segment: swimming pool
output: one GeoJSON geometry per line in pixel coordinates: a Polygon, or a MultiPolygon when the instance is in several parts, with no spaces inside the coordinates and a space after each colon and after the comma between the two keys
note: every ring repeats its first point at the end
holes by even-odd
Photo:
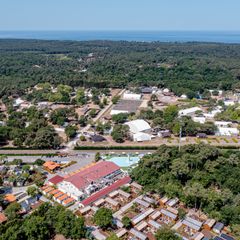
{"type": "Polygon", "coordinates": [[[129,156],[131,155],[127,156],[126,155],[124,156],[113,156],[105,160],[110,161],[111,161],[118,165],[118,166],[123,167],[128,167],[132,165],[137,164],[141,158],[142,157],[135,155],[137,156],[129,156]]]}

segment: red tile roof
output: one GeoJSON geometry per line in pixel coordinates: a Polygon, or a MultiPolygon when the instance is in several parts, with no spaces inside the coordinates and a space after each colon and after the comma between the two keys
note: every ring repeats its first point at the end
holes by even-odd
{"type": "Polygon", "coordinates": [[[87,198],[80,203],[84,205],[84,206],[88,205],[105,196],[111,192],[119,188],[123,185],[130,182],[131,180],[132,179],[128,176],[125,177],[117,181],[111,185],[101,190],[87,198]]]}
{"type": "Polygon", "coordinates": [[[88,185],[93,181],[95,181],[112,173],[120,169],[121,168],[114,163],[109,161],[101,161],[103,162],[98,162],[98,163],[79,172],[63,180],[69,182],[79,189],[83,188],[88,185]]]}
{"type": "Polygon", "coordinates": [[[2,223],[6,221],[7,221],[7,216],[6,218],[5,214],[0,212],[0,223],[2,223]]]}
{"type": "Polygon", "coordinates": [[[49,182],[55,185],[61,182],[64,178],[58,175],[55,176],[48,180],[49,182]]]}

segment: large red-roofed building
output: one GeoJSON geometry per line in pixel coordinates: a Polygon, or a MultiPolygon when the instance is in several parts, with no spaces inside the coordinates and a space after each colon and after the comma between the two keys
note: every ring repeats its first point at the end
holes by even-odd
{"type": "Polygon", "coordinates": [[[92,166],[86,168],[71,176],[66,178],[58,184],[58,188],[63,192],[67,194],[76,200],[80,200],[88,196],[92,193],[96,191],[101,187],[101,188],[106,186],[112,183],[111,181],[117,176],[122,173],[122,172],[119,166],[112,162],[108,161],[101,161],[92,166]]]}

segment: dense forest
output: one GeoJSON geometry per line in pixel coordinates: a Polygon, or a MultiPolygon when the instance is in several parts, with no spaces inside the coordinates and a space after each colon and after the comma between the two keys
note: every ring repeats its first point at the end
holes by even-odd
{"type": "Polygon", "coordinates": [[[161,146],[155,154],[146,156],[142,159],[137,167],[132,170],[132,177],[137,181],[144,186],[146,191],[152,191],[172,197],[177,197],[189,207],[200,209],[211,217],[230,225],[233,232],[240,238],[240,155],[238,151],[230,151],[222,150],[206,145],[201,144],[197,145],[190,145],[182,147],[180,151],[175,147],[161,146]]]}
{"type": "Polygon", "coordinates": [[[75,41],[51,41],[29,40],[9,40],[0,40],[0,90],[1,95],[8,94],[15,92],[21,93],[23,90],[40,82],[49,82],[56,85],[60,83],[67,84],[71,86],[98,87],[120,87],[148,85],[164,86],[169,88],[179,95],[183,93],[193,96],[207,88],[232,89],[236,83],[240,80],[240,45],[234,44],[200,43],[166,43],[154,42],[150,43],[142,42],[87,41],[83,42],[75,41]]]}

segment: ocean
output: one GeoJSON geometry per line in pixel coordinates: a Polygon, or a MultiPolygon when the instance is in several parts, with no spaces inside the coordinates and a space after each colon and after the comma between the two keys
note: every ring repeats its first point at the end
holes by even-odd
{"type": "Polygon", "coordinates": [[[164,42],[208,42],[231,43],[240,43],[240,32],[226,31],[0,31],[0,39],[28,39],[51,40],[75,40],[79,41],[96,40],[128,41],[149,42],[157,41],[164,42]]]}

